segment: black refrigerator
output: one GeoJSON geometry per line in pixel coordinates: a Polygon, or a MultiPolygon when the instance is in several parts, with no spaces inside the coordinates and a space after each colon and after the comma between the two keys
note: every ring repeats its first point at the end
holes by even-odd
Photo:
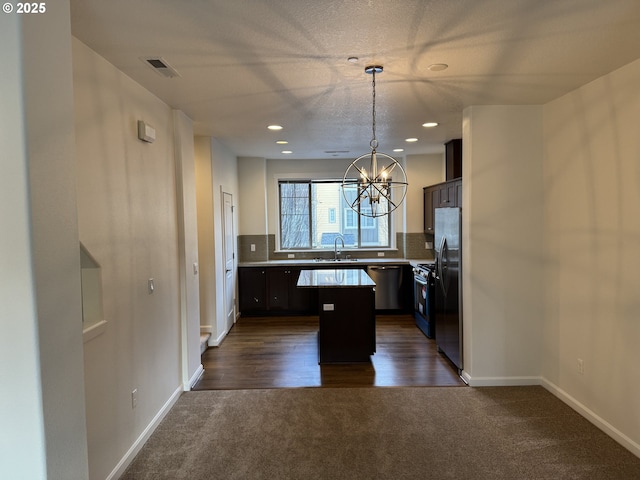
{"type": "Polygon", "coordinates": [[[435,220],[434,243],[436,260],[435,265],[435,305],[436,343],[439,351],[445,354],[461,373],[463,366],[462,343],[462,317],[461,234],[461,208],[436,208],[435,213],[435,220]]]}

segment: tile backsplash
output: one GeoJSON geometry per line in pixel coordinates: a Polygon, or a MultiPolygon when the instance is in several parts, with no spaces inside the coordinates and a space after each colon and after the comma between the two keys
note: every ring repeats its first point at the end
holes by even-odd
{"type": "MultiPolygon", "coordinates": [[[[333,254],[332,250],[316,251],[275,252],[275,235],[238,235],[238,262],[256,262],[272,260],[284,260],[289,259],[289,254],[294,253],[296,259],[332,258],[333,254]]],[[[433,242],[433,236],[422,233],[411,233],[397,232],[396,237],[396,250],[382,250],[385,258],[429,259],[433,259],[433,249],[425,249],[425,242],[433,242]]],[[[377,250],[349,250],[346,254],[354,258],[372,258],[377,256],[377,250]]]]}

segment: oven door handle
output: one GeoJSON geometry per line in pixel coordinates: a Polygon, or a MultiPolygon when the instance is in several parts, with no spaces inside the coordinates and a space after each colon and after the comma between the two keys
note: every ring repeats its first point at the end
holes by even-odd
{"type": "Polygon", "coordinates": [[[419,284],[422,285],[426,286],[428,284],[427,279],[421,276],[414,276],[414,281],[419,284]]]}

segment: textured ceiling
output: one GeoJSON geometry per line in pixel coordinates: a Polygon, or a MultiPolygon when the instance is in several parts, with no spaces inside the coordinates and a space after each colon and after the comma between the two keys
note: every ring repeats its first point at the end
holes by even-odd
{"type": "Polygon", "coordinates": [[[461,136],[462,109],[468,105],[497,104],[543,104],[640,57],[640,0],[193,0],[71,0],[72,34],[174,108],[184,111],[193,120],[196,134],[214,136],[239,156],[285,157],[275,140],[286,139],[293,158],[324,158],[337,155],[352,157],[368,152],[371,135],[371,76],[364,73],[365,64],[383,64],[384,72],[376,77],[377,133],[381,152],[391,153],[393,148],[404,148],[406,154],[442,151],[443,142],[461,136]],[[182,75],[178,78],[164,78],[140,60],[152,56],[162,57],[182,75]],[[439,62],[450,65],[448,69],[434,73],[426,67],[439,62]],[[279,134],[267,130],[265,126],[276,123],[285,126],[279,134]],[[441,124],[430,130],[420,125],[430,120],[441,124]],[[420,141],[409,145],[403,139],[416,136],[420,141]],[[359,63],[347,63],[348,56],[359,56],[359,63]]]}

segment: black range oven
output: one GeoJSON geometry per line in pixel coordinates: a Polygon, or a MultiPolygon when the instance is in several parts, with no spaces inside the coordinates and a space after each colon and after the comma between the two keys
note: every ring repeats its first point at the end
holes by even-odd
{"type": "Polygon", "coordinates": [[[433,313],[434,289],[433,272],[434,268],[433,264],[418,264],[413,268],[414,280],[414,315],[417,327],[429,338],[435,338],[435,321],[433,313]]]}

